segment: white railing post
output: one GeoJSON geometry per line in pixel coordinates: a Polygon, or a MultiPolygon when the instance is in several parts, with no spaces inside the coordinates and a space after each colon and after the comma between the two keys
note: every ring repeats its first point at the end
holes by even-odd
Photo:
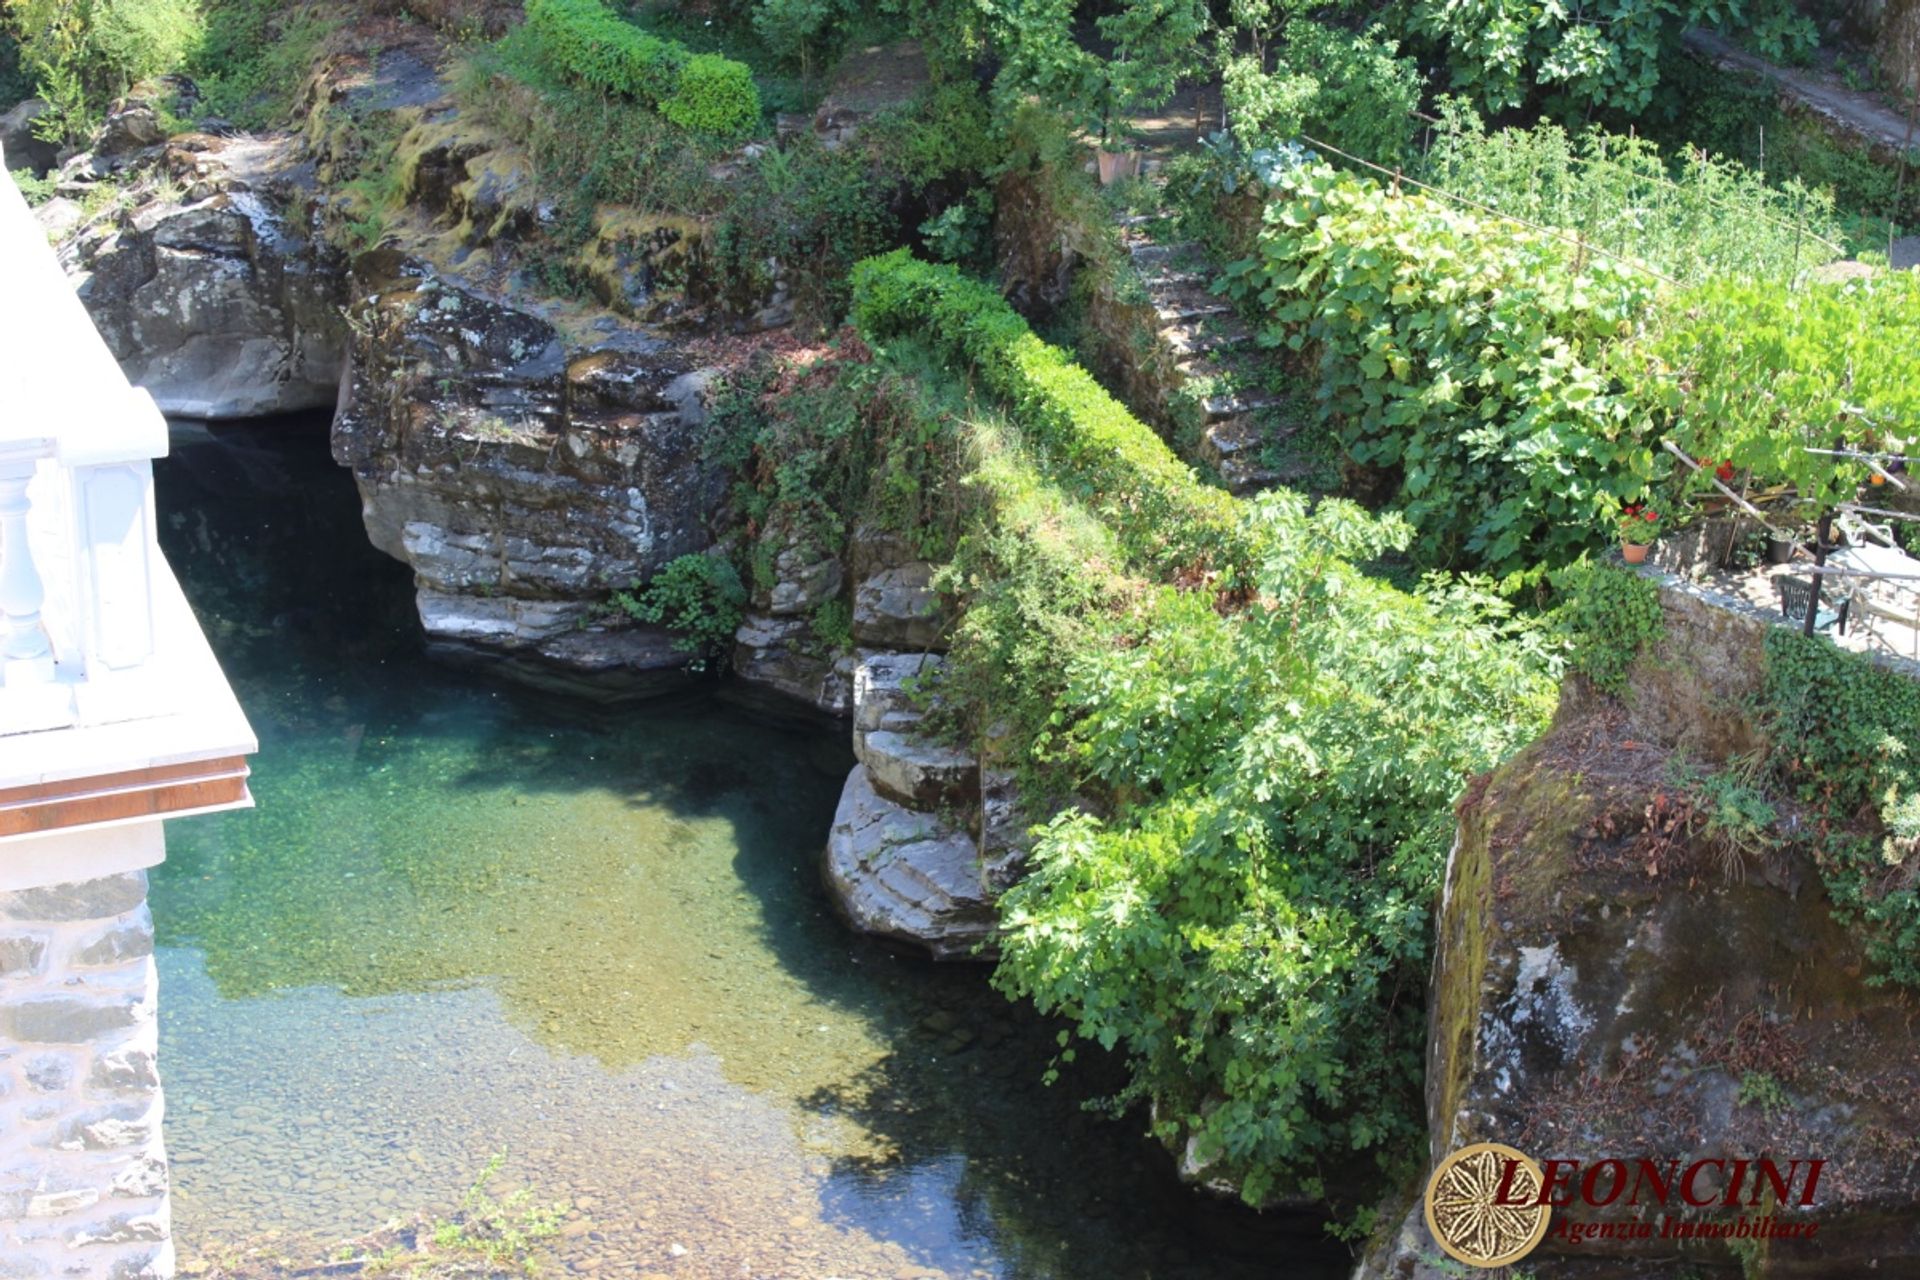
{"type": "Polygon", "coordinates": [[[10,687],[51,681],[54,673],[53,653],[40,614],[46,592],[36,566],[28,533],[28,518],[32,506],[27,491],[37,469],[33,461],[0,462],[0,622],[4,622],[4,634],[0,636],[0,681],[10,687]]]}

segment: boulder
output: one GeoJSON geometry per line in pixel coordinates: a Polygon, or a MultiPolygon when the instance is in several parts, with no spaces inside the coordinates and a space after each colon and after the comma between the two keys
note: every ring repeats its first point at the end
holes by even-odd
{"type": "Polygon", "coordinates": [[[855,641],[862,646],[910,650],[945,651],[947,621],[938,593],[930,586],[935,567],[920,560],[880,571],[859,583],[855,590],[852,611],[852,633],[855,641]]]}
{"type": "Polygon", "coordinates": [[[883,571],[917,560],[911,540],[904,534],[872,524],[861,524],[849,535],[845,556],[850,578],[859,581],[864,581],[883,571]]]}
{"type": "Polygon", "coordinates": [[[31,97],[20,102],[0,116],[0,152],[8,169],[29,172],[36,177],[45,177],[57,163],[58,151],[54,145],[38,137],[33,130],[34,123],[47,109],[47,102],[37,97],[31,97]]]}
{"type": "Polygon", "coordinates": [[[105,158],[122,157],[164,143],[168,135],[155,103],[143,98],[128,98],[110,109],[93,141],[92,150],[97,157],[105,158]]]}
{"type": "Polygon", "coordinates": [[[940,655],[864,650],[856,652],[853,668],[853,743],[856,757],[868,767],[877,790],[899,802],[924,809],[980,802],[980,771],[974,756],[937,742],[917,731],[924,714],[916,702],[929,695],[945,663],[940,655]]]}
{"type": "Polygon", "coordinates": [[[867,765],[856,765],[849,775],[828,837],[824,877],[838,909],[855,930],[923,949],[937,960],[992,960],[997,918],[994,906],[997,891],[985,881],[973,835],[932,815],[908,808],[876,791],[867,765]]]}
{"type": "Polygon", "coordinates": [[[973,756],[913,732],[877,730],[855,734],[855,754],[867,766],[875,788],[888,797],[922,809],[978,800],[979,766],[973,756]]]}
{"type": "Polygon", "coordinates": [[[887,650],[858,650],[855,655],[852,693],[855,736],[876,730],[906,730],[919,722],[922,713],[915,707],[915,695],[925,696],[936,685],[945,662],[944,655],[925,653],[903,653],[887,650]]]}

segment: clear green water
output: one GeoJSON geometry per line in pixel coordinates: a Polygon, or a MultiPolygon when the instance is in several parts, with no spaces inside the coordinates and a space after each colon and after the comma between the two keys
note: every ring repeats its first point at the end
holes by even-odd
{"type": "Polygon", "coordinates": [[[1179,1193],[1134,1124],[1084,1114],[1072,1089],[1041,1087],[1052,1030],[991,994],[979,969],[938,969],[851,938],[834,920],[818,886],[817,852],[850,761],[843,731],[785,732],[756,723],[692,686],[682,705],[612,714],[528,699],[427,661],[419,647],[407,571],[366,545],[350,477],[326,459],[323,423],[182,436],[157,474],[164,543],[262,739],[253,781],[257,810],[178,821],[154,881],[177,1229],[184,1258],[278,1234],[293,1257],[406,1213],[446,1211],[492,1154],[507,1151],[504,1178],[577,1205],[548,1270],[634,1276],[1208,1276],[1340,1274],[1323,1247],[1179,1193]]]}

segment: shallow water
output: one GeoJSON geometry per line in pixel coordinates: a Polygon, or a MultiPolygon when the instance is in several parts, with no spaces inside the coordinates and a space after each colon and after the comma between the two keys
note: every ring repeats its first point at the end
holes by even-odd
{"type": "Polygon", "coordinates": [[[682,704],[609,716],[525,699],[422,657],[406,570],[366,544],[350,477],[326,459],[324,423],[181,435],[157,474],[164,543],[259,733],[254,810],[171,823],[168,862],[154,874],[176,1226],[185,1259],[275,1232],[314,1250],[403,1214],[447,1212],[493,1155],[505,1152],[500,1181],[576,1207],[552,1252],[559,1269],[613,1276],[1311,1276],[1341,1273],[1324,1248],[1180,1193],[1134,1120],[1114,1122],[1081,1111],[1089,1081],[1041,1087],[1053,1029],[991,993],[979,968],[935,968],[847,936],[818,888],[817,855],[849,760],[844,731],[788,732],[757,724],[693,686],[682,704]]]}

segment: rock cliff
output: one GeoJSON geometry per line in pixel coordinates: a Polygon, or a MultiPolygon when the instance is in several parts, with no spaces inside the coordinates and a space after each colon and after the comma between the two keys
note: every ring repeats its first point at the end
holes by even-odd
{"type": "MultiPolygon", "coordinates": [[[[62,166],[57,198],[41,212],[111,350],[172,416],[235,418],[335,407],[334,456],[356,474],[371,540],[415,569],[421,622],[431,642],[461,654],[511,655],[507,671],[543,683],[645,692],[686,665],[663,632],[613,623],[604,609],[610,590],[629,588],[675,557],[710,546],[724,485],[699,448],[709,376],[687,355],[687,338],[636,320],[628,288],[617,307],[549,295],[530,285],[508,240],[538,222],[533,176],[511,147],[462,124],[426,47],[329,58],[310,83],[305,132],[257,137],[161,136],[156,97],[128,99],[110,119],[95,147],[62,166]],[[368,247],[355,220],[369,217],[343,178],[373,117],[400,138],[390,159],[405,209],[368,247]]],[[[633,280],[645,281],[649,259],[628,263],[633,280]]],[[[655,310],[677,313],[677,304],[656,296],[655,310]]]]}
{"type": "MultiPolygon", "coordinates": [[[[1763,737],[1750,712],[1762,671],[1766,622],[1665,591],[1666,639],[1636,664],[1624,707],[1571,682],[1551,733],[1467,792],[1440,908],[1430,1016],[1427,1098],[1432,1159],[1481,1140],[1507,1143],[1540,1160],[1706,1162],[1713,1197],[1727,1193],[1738,1160],[1825,1160],[1814,1207],[1753,1202],[1757,1176],[1737,1192],[1742,1210],[1820,1223],[1818,1236],[1751,1247],[1661,1238],[1665,1220],[1725,1220],[1739,1209],[1617,1204],[1564,1210],[1571,1221],[1651,1224],[1651,1238],[1573,1242],[1551,1233],[1524,1265],[1543,1277],[1668,1277],[1684,1266],[1766,1276],[1920,1275],[1915,1134],[1920,1132],[1920,1043],[1912,1028],[1920,1003],[1901,988],[1877,984],[1857,940],[1835,920],[1816,871],[1794,847],[1729,833],[1685,779],[1741,766],[1763,737]]],[[[1358,1274],[1366,1280],[1450,1276],[1416,1203],[1398,1231],[1378,1244],[1358,1274]]],[[[1777,826],[1790,834],[1805,818],[1787,809],[1777,826]]]]}

